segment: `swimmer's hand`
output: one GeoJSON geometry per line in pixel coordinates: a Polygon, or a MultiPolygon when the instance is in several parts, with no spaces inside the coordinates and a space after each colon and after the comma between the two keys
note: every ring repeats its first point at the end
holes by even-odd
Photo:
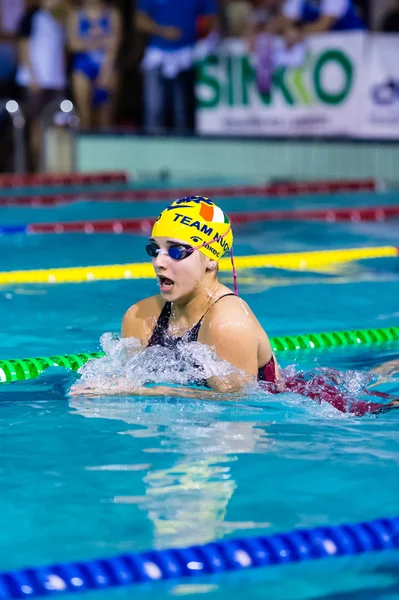
{"type": "Polygon", "coordinates": [[[378,415],[380,414],[384,414],[394,409],[398,409],[399,407],[399,399],[391,401],[387,404],[382,408],[381,408],[377,411],[376,411],[372,413],[378,415]]]}
{"type": "Polygon", "coordinates": [[[371,370],[372,373],[389,377],[399,372],[399,360],[392,360],[384,363],[379,366],[372,369],[371,370]]]}

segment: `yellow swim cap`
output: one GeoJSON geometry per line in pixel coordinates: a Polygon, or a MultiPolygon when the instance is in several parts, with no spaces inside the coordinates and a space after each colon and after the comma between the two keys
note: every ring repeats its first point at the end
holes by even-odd
{"type": "Polygon", "coordinates": [[[226,214],[215,204],[209,199],[198,196],[191,196],[175,201],[160,214],[152,229],[152,237],[170,237],[179,239],[196,248],[207,257],[217,261],[232,248],[233,238],[230,221],[226,214]]]}

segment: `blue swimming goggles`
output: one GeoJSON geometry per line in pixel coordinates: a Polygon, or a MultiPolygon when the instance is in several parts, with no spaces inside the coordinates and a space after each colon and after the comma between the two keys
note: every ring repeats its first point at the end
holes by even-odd
{"type": "Polygon", "coordinates": [[[159,254],[163,254],[167,255],[174,260],[180,261],[184,259],[190,255],[195,249],[191,246],[182,244],[177,244],[169,246],[168,250],[161,250],[156,244],[152,243],[146,246],[146,251],[148,255],[152,258],[156,258],[159,254]]]}

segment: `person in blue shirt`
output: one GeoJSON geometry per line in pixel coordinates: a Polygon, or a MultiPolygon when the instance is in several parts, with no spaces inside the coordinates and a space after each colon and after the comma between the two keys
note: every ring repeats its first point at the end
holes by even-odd
{"type": "Polygon", "coordinates": [[[301,41],[309,35],[321,33],[329,31],[348,31],[365,29],[365,26],[355,7],[353,0],[285,0],[282,5],[281,13],[268,27],[269,33],[280,33],[284,35],[288,46],[292,46],[301,41]]]}
{"type": "Polygon", "coordinates": [[[139,0],[135,21],[137,30],[149,36],[148,42],[142,65],[144,84],[143,103],[145,132],[154,134],[164,132],[166,107],[170,106],[173,118],[174,132],[185,133],[191,129],[194,86],[193,68],[194,58],[194,49],[197,38],[197,19],[201,16],[208,16],[211,30],[215,31],[217,27],[217,9],[216,0],[139,0]]]}

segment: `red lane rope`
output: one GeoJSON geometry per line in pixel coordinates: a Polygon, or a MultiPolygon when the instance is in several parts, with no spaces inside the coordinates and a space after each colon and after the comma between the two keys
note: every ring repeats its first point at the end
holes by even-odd
{"type": "Polygon", "coordinates": [[[22,206],[45,207],[71,203],[79,201],[105,201],[128,202],[148,202],[160,200],[168,200],[192,195],[194,188],[196,194],[212,198],[263,197],[276,197],[325,194],[330,194],[372,191],[377,191],[378,187],[376,180],[365,180],[361,181],[329,181],[286,183],[256,186],[233,186],[213,187],[193,186],[189,188],[144,189],[125,190],[114,192],[106,191],[96,192],[88,190],[83,192],[54,195],[16,196],[0,197],[0,206],[22,206]]]}
{"type": "Polygon", "coordinates": [[[34,186],[47,186],[66,185],[70,184],[75,185],[87,185],[111,183],[127,183],[128,179],[126,172],[95,172],[91,173],[59,173],[29,174],[0,174],[0,188],[6,188],[34,186]]]}
{"type": "Polygon", "coordinates": [[[261,221],[288,221],[311,220],[333,222],[381,221],[399,216],[399,205],[395,206],[366,207],[321,209],[276,211],[265,211],[238,213],[234,213],[230,214],[231,218],[234,223],[247,223],[261,221]]]}
{"type": "MultiPolygon", "coordinates": [[[[356,208],[347,208],[293,211],[269,211],[230,213],[232,224],[268,221],[285,221],[318,220],[333,222],[383,221],[389,218],[399,217],[399,206],[356,208]]],[[[85,221],[31,224],[27,226],[27,233],[116,233],[114,234],[148,232],[155,221],[155,218],[143,218],[121,219],[90,221],[85,221]]]]}

